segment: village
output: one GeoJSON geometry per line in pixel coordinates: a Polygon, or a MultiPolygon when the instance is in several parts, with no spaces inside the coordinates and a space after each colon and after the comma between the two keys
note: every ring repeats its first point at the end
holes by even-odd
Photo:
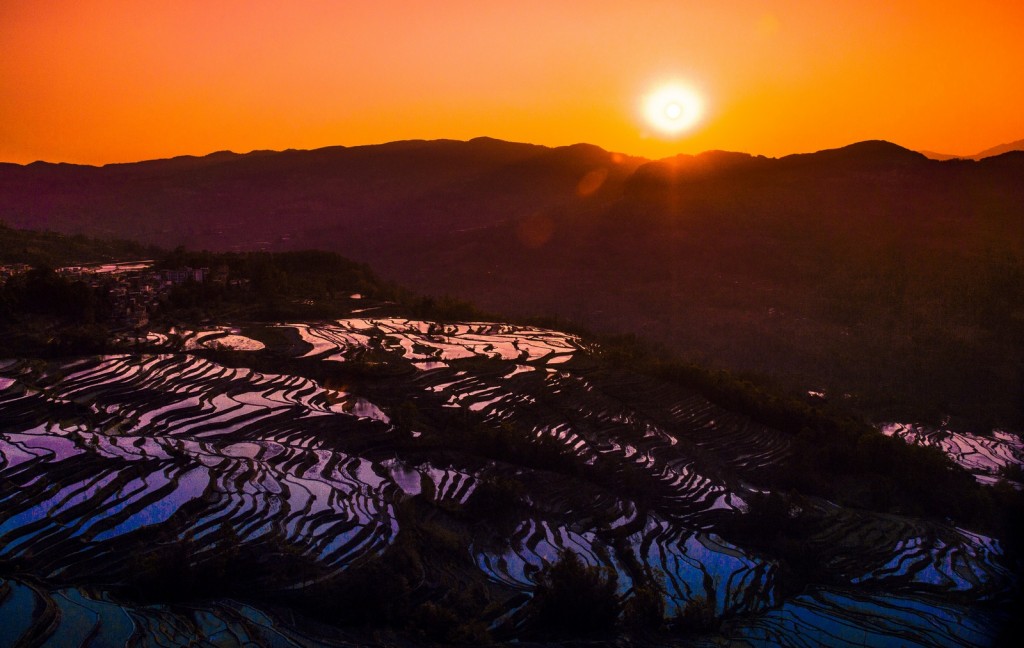
{"type": "MultiPolygon", "coordinates": [[[[229,280],[229,271],[225,264],[212,269],[185,267],[173,269],[155,269],[151,260],[116,263],[78,265],[56,268],[55,273],[71,282],[81,282],[106,298],[110,308],[111,329],[140,329],[148,325],[151,316],[162,302],[166,300],[172,289],[187,282],[206,283],[222,286],[240,286],[249,282],[245,279],[229,280]]],[[[0,285],[4,284],[11,278],[28,272],[32,269],[31,265],[19,263],[0,265],[0,285]]]]}

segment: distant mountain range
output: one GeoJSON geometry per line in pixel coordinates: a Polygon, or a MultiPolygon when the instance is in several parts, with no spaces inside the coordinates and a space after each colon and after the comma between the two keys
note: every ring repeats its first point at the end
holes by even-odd
{"type": "Polygon", "coordinates": [[[411,141],[364,147],[333,147],[309,151],[257,152],[241,155],[228,152],[101,167],[38,163],[25,166],[0,165],[0,217],[10,225],[132,238],[161,244],[222,249],[321,247],[356,249],[361,258],[378,258],[376,254],[399,243],[430,244],[454,231],[491,226],[577,198],[580,180],[591,170],[604,168],[603,182],[592,182],[590,200],[600,200],[620,185],[644,160],[613,155],[591,145],[551,148],[480,138],[472,141],[411,141]]]}
{"type": "Polygon", "coordinates": [[[920,151],[928,158],[941,161],[953,159],[968,159],[979,160],[1013,151],[1020,151],[1024,150],[1024,139],[995,146],[980,152],[973,155],[963,156],[952,155],[927,151],[920,151]]]}
{"type": "Polygon", "coordinates": [[[888,142],[874,141],[777,159],[718,151],[653,161],[616,154],[585,144],[554,148],[481,138],[468,141],[413,141],[301,151],[229,153],[95,167],[48,163],[0,164],[0,219],[9,225],[217,250],[326,248],[372,265],[379,273],[421,291],[466,297],[487,308],[519,315],[554,315],[604,331],[636,332],[701,361],[736,370],[764,373],[790,387],[825,392],[883,413],[964,416],[987,425],[1022,422],[1024,333],[1024,152],[1009,152],[981,159],[938,161],[888,142]]]}

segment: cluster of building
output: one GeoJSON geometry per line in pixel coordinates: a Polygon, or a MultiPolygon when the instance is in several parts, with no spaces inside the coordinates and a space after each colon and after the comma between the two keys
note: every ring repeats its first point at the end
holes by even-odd
{"type": "Polygon", "coordinates": [[[31,269],[31,265],[20,263],[16,263],[12,264],[8,264],[0,265],[0,285],[4,284],[9,278],[26,272],[31,269]]]}
{"type": "MultiPolygon", "coordinates": [[[[81,281],[90,287],[107,295],[111,308],[112,323],[114,327],[139,329],[148,325],[150,316],[167,296],[173,287],[190,281],[198,283],[208,282],[225,286],[229,284],[229,274],[227,266],[221,266],[214,269],[185,267],[174,269],[153,269],[150,261],[96,265],[68,266],[55,270],[58,274],[72,281],[81,281]]],[[[9,278],[30,270],[31,266],[24,264],[0,265],[0,285],[9,278]]],[[[242,285],[246,280],[231,280],[230,285],[242,285]]]]}

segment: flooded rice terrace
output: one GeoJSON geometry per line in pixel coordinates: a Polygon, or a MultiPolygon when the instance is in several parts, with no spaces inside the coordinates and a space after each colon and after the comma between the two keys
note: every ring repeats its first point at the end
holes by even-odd
{"type": "MultiPolygon", "coordinates": [[[[830,523],[817,530],[813,542],[827,554],[828,580],[791,594],[782,587],[777,559],[720,534],[720,525],[747,510],[759,472],[790,453],[787,436],[680,388],[612,370],[598,363],[578,337],[551,330],[491,323],[442,324],[396,318],[153,332],[121,354],[62,361],[0,360],[0,560],[10,576],[0,579],[0,646],[27,643],[118,645],[178,645],[198,636],[225,645],[335,645],[294,617],[246,598],[245,592],[291,592],[318,585],[387,552],[402,532],[410,502],[423,502],[460,520],[477,515],[496,484],[514,483],[517,502],[496,522],[452,548],[465,581],[481,582],[493,604],[485,621],[496,637],[516,637],[539,574],[565,551],[616,574],[619,595],[628,600],[640,580],[654,581],[670,617],[701,601],[724,620],[717,635],[741,645],[968,646],[990,643],[1003,618],[972,603],[1004,600],[1016,585],[997,541],[953,526],[838,507],[822,499],[807,502],[830,523]],[[255,554],[270,565],[288,560],[314,568],[235,573],[236,587],[215,588],[201,601],[174,604],[137,593],[140,573],[158,573],[170,550],[181,573],[212,571],[227,549],[255,554]],[[525,449],[558,448],[558,469],[543,464],[525,449]],[[473,433],[510,450],[506,457],[474,447],[473,433]]],[[[971,451],[987,469],[1005,455],[986,446],[971,451]]],[[[414,587],[429,585],[427,572],[408,575],[414,587]]]]}

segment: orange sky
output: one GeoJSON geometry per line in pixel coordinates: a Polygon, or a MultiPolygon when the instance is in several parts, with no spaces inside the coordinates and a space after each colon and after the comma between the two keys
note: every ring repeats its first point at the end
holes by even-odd
{"type": "Polygon", "coordinates": [[[587,141],[611,150],[653,157],[718,148],[774,155],[833,147],[877,137],[911,147],[965,155],[1024,136],[1024,2],[975,0],[807,1],[563,0],[366,0],[1,0],[0,19],[0,160],[24,163],[40,159],[94,164],[230,150],[309,148],[413,139],[491,137],[553,145],[587,141]],[[708,115],[696,129],[672,142],[655,136],[639,117],[641,97],[660,81],[682,79],[704,91],[708,115]]]}

